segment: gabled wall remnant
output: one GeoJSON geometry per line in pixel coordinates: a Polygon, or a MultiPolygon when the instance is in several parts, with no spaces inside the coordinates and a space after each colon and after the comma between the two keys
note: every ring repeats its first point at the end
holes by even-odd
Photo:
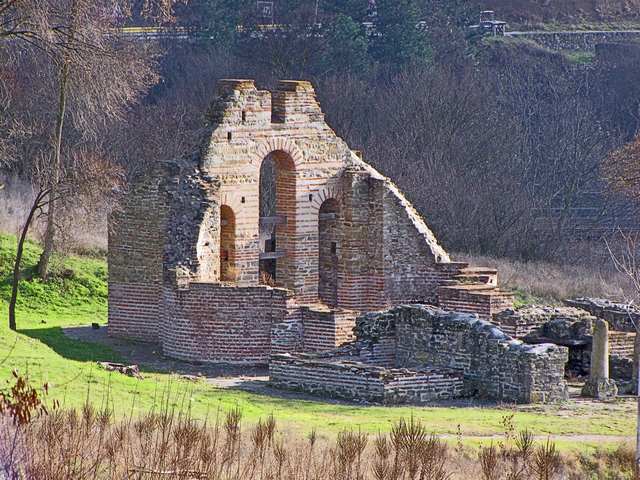
{"type": "Polygon", "coordinates": [[[498,290],[495,272],[476,271],[451,260],[421,217],[393,183],[366,163],[326,124],[312,85],[305,81],[281,81],[273,92],[257,89],[253,80],[221,79],[207,116],[210,123],[200,153],[189,158],[162,162],[124,197],[121,211],[113,217],[109,249],[109,334],[160,343],[166,354],[190,360],[265,363],[272,352],[321,351],[351,340],[357,314],[405,303],[439,303],[487,316],[511,305],[512,295],[498,290]]]}

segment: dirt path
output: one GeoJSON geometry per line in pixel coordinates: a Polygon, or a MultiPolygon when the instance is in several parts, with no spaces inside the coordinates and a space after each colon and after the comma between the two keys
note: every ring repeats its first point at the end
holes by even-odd
{"type": "MultiPolygon", "coordinates": [[[[171,373],[191,379],[200,379],[217,388],[240,390],[267,396],[280,398],[318,401],[319,397],[297,392],[288,392],[272,388],[268,383],[268,370],[266,366],[242,366],[223,364],[192,363],[169,358],[162,356],[159,345],[135,342],[109,337],[105,327],[95,330],[88,326],[64,328],[64,334],[71,338],[87,342],[102,344],[109,347],[119,354],[129,364],[138,364],[142,373],[171,373]]],[[[571,401],[560,404],[532,404],[524,405],[500,404],[472,399],[463,399],[438,403],[433,406],[448,407],[481,407],[503,409],[507,412],[523,412],[561,417],[584,417],[586,423],[591,418],[602,416],[635,419],[636,405],[635,397],[627,396],[610,403],[579,397],[580,385],[570,384],[571,401]]],[[[602,435],[569,435],[553,435],[549,438],[594,443],[605,442],[628,441],[633,437],[602,435]]],[[[501,435],[475,436],[464,435],[464,439],[502,439],[501,435]]],[[[354,405],[354,403],[340,400],[322,399],[325,403],[354,405]]],[[[443,435],[443,438],[455,438],[455,435],[443,435]]],[[[543,441],[548,436],[539,436],[543,441]]]]}

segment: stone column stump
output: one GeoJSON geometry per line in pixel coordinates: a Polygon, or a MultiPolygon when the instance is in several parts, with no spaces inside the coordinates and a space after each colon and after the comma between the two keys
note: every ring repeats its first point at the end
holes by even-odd
{"type": "Polygon", "coordinates": [[[591,355],[591,366],[590,375],[582,390],[582,395],[595,398],[606,401],[615,399],[617,395],[618,391],[615,381],[609,378],[609,327],[607,322],[602,319],[597,319],[594,326],[591,355]]]}

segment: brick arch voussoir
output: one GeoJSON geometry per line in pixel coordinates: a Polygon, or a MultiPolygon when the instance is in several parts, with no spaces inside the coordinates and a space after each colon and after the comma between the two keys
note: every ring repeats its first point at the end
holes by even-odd
{"type": "Polygon", "coordinates": [[[282,151],[289,155],[293,161],[295,168],[297,169],[303,161],[304,157],[302,152],[296,144],[284,138],[273,138],[261,143],[255,150],[251,158],[251,164],[259,169],[263,160],[271,153],[275,151],[282,151]]]}
{"type": "Polygon", "coordinates": [[[241,199],[242,195],[238,193],[232,192],[226,192],[221,196],[220,203],[220,208],[225,205],[231,208],[235,215],[240,211],[241,207],[241,199]]]}
{"type": "Polygon", "coordinates": [[[325,201],[332,199],[336,200],[342,208],[342,194],[341,190],[338,186],[330,185],[326,185],[317,191],[313,196],[312,207],[319,212],[322,205],[325,201]]]}

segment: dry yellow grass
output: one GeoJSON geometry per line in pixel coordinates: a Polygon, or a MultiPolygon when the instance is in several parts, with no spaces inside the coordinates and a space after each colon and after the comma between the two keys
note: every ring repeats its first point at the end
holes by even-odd
{"type": "Polygon", "coordinates": [[[479,255],[457,254],[451,256],[456,260],[465,261],[475,265],[497,268],[500,287],[518,291],[519,302],[526,303],[540,302],[557,304],[568,298],[583,297],[594,297],[605,298],[624,302],[634,298],[635,293],[631,284],[625,276],[616,271],[607,255],[606,247],[603,242],[601,251],[597,251],[597,244],[591,247],[596,251],[592,254],[583,254],[579,260],[564,264],[540,261],[526,262],[516,260],[479,255]]]}
{"type": "Polygon", "coordinates": [[[196,422],[187,415],[169,410],[149,413],[141,417],[115,421],[108,411],[97,411],[88,405],[82,410],[54,411],[17,426],[8,415],[0,417],[0,467],[7,478],[50,480],[121,479],[125,478],[144,479],[289,480],[460,480],[475,479],[498,480],[506,479],[575,480],[587,478],[624,480],[632,478],[634,457],[630,449],[622,446],[611,452],[600,451],[590,456],[568,456],[559,453],[551,441],[536,442],[528,432],[508,432],[494,443],[475,450],[456,444],[448,444],[427,432],[423,425],[413,419],[401,420],[394,425],[390,433],[371,436],[355,431],[344,431],[331,441],[313,432],[306,439],[281,433],[272,416],[245,429],[240,410],[216,414],[207,422],[196,422]]]}

